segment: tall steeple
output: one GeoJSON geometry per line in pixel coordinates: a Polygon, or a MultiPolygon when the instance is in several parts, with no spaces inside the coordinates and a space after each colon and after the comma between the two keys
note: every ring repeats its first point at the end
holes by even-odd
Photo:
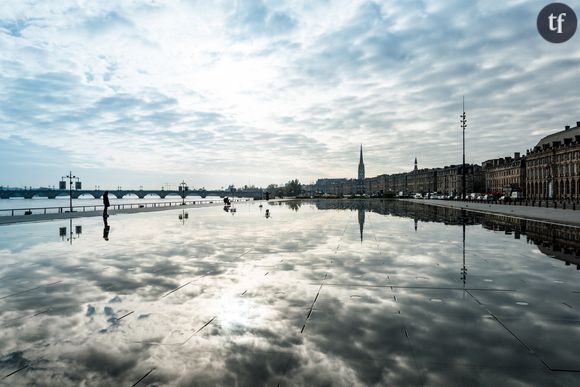
{"type": "Polygon", "coordinates": [[[365,170],[363,158],[363,152],[362,145],[361,143],[360,150],[360,158],[358,168],[358,179],[360,180],[364,180],[365,176],[365,170]]]}
{"type": "Polygon", "coordinates": [[[416,156],[415,158],[414,167],[414,171],[417,171],[418,169],[418,164],[416,156]]]}
{"type": "Polygon", "coordinates": [[[364,192],[365,166],[364,168],[363,154],[362,145],[361,143],[360,150],[360,158],[358,168],[358,190],[358,194],[363,194],[364,192]]]}

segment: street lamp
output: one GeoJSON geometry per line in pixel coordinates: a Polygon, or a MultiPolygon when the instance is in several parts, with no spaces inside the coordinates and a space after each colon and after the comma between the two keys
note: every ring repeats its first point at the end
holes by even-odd
{"type": "Polygon", "coordinates": [[[462,115],[460,115],[461,120],[460,121],[463,134],[463,152],[462,175],[462,197],[464,201],[466,198],[466,182],[465,159],[465,130],[467,125],[465,124],[467,123],[465,109],[464,96],[463,99],[463,111],[462,115]]]}
{"type": "Polygon", "coordinates": [[[69,200],[70,212],[73,212],[72,205],[72,191],[73,183],[72,179],[78,179],[75,183],[75,190],[79,190],[82,189],[82,185],[79,179],[79,177],[73,176],[71,171],[68,172],[70,173],[66,176],[61,177],[61,181],[59,183],[59,189],[63,190],[66,189],[66,183],[65,179],[69,179],[69,200]]]}
{"type": "Polygon", "coordinates": [[[185,205],[185,199],[186,193],[189,189],[187,185],[183,180],[182,183],[179,184],[179,191],[181,192],[182,200],[182,205],[185,205]]]}

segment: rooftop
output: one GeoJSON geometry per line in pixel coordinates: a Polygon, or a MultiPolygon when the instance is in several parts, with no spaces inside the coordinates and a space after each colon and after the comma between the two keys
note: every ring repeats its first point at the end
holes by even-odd
{"type": "Polygon", "coordinates": [[[542,147],[545,145],[552,145],[553,142],[559,142],[563,144],[566,138],[572,141],[576,140],[576,136],[580,136],[580,121],[576,127],[568,127],[564,130],[544,137],[538,142],[537,146],[542,147]]]}

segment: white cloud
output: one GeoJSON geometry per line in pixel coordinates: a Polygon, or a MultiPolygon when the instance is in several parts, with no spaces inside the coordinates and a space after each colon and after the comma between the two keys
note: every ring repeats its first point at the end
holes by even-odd
{"type": "MultiPolygon", "coordinates": [[[[544,4],[538,1],[499,2],[337,1],[125,2],[120,3],[44,1],[4,3],[0,8],[0,126],[0,142],[16,137],[42,148],[59,149],[73,165],[83,169],[87,178],[102,179],[103,171],[110,171],[108,181],[94,181],[100,185],[116,185],[119,180],[139,185],[126,176],[158,175],[157,185],[172,176],[188,177],[193,185],[218,187],[231,184],[282,182],[297,177],[304,181],[326,176],[356,176],[359,143],[365,144],[367,176],[409,170],[416,155],[422,166],[438,166],[460,162],[459,119],[462,95],[466,95],[468,110],[468,161],[477,162],[532,147],[541,135],[580,120],[573,109],[578,105],[577,81],[580,74],[578,36],[559,46],[544,42],[535,31],[535,17],[544,4]]],[[[5,184],[14,184],[16,176],[3,172],[5,184]]],[[[22,162],[33,161],[34,155],[22,154],[22,162]]],[[[54,177],[63,173],[55,166],[54,177]]]]}

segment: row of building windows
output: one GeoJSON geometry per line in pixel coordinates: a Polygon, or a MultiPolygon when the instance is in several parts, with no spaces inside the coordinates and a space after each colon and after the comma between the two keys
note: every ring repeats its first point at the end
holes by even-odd
{"type": "MultiPolygon", "coordinates": [[[[578,175],[580,170],[580,164],[564,164],[556,166],[555,177],[574,176],[578,175]]],[[[542,178],[546,178],[551,175],[549,173],[549,168],[534,167],[536,168],[530,168],[526,171],[530,178],[535,179],[542,178]]]]}
{"type": "MultiPolygon", "coordinates": [[[[557,162],[576,160],[580,159],[580,152],[576,151],[574,152],[568,152],[556,155],[554,161],[557,162]]],[[[551,158],[551,156],[547,156],[549,157],[536,158],[532,160],[529,160],[528,163],[531,166],[535,166],[549,163],[551,158]]]]}

